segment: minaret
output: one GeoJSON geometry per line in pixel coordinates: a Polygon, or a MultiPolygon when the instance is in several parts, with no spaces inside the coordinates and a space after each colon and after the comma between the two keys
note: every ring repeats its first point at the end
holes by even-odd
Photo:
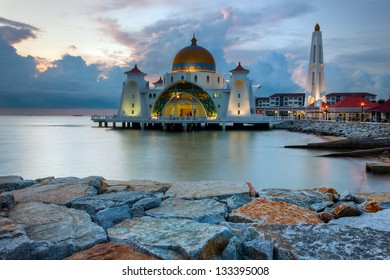
{"type": "Polygon", "coordinates": [[[313,103],[316,107],[320,107],[322,102],[326,102],[325,91],[324,69],[323,54],[322,35],[319,24],[317,23],[312,34],[312,38],[310,56],[308,74],[307,79],[305,99],[305,106],[308,106],[313,103]]]}

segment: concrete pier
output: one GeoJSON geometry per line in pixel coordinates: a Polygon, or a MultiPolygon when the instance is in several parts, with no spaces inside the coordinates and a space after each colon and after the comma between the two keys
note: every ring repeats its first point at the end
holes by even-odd
{"type": "Polygon", "coordinates": [[[366,163],[366,170],[367,172],[371,172],[373,174],[390,174],[390,163],[366,163]]]}

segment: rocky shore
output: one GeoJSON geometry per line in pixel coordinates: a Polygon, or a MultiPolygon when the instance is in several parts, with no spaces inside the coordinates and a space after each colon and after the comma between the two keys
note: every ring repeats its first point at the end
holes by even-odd
{"type": "Polygon", "coordinates": [[[340,136],[344,137],[363,138],[371,138],[373,139],[381,137],[390,137],[390,123],[360,122],[343,122],[327,121],[305,120],[290,120],[274,125],[273,129],[284,129],[295,132],[308,133],[319,135],[340,136]]]}
{"type": "Polygon", "coordinates": [[[303,259],[326,260],[341,259],[364,260],[373,259],[377,260],[390,259],[390,193],[342,194],[331,188],[317,188],[301,190],[263,189],[257,191],[249,182],[177,182],[172,184],[145,180],[115,181],[96,176],[81,178],[72,177],[62,178],[51,177],[26,181],[20,176],[0,176],[0,259],[71,259],[75,260],[88,259],[225,259],[229,260],[244,259],[303,259]]]}

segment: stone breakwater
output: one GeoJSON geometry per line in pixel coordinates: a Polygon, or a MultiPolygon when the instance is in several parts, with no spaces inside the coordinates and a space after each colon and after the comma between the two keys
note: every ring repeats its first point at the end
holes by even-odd
{"type": "Polygon", "coordinates": [[[0,259],[114,259],[118,260],[141,259],[225,259],[229,260],[244,259],[313,259],[317,260],[346,259],[390,259],[390,193],[342,194],[331,188],[318,188],[299,190],[273,189],[263,189],[256,191],[249,182],[179,182],[171,184],[145,180],[115,181],[96,176],[81,178],[72,177],[62,178],[51,177],[33,180],[25,180],[19,176],[0,177],[0,259]]]}
{"type": "Polygon", "coordinates": [[[371,138],[386,137],[390,137],[390,125],[387,123],[371,123],[349,122],[321,121],[309,120],[290,120],[274,125],[274,129],[284,129],[295,132],[300,132],[321,135],[339,136],[346,137],[367,137],[371,138]]]}

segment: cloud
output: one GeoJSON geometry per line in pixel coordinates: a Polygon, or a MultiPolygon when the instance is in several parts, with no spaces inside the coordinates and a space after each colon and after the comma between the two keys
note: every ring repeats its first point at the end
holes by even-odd
{"type": "Polygon", "coordinates": [[[30,56],[24,57],[18,55],[16,49],[0,38],[0,58],[1,62],[0,69],[0,107],[5,108],[101,108],[105,109],[118,107],[121,91],[121,86],[125,76],[119,67],[115,67],[108,69],[100,70],[101,65],[93,64],[88,66],[82,58],[69,55],[65,55],[62,59],[52,62],[45,72],[40,73],[36,68],[38,60],[30,56]],[[104,79],[99,78],[104,71],[105,77],[104,79]]]}
{"type": "Polygon", "coordinates": [[[33,39],[37,38],[37,33],[40,33],[41,31],[39,28],[23,23],[15,21],[10,20],[2,17],[0,17],[0,38],[1,38],[5,41],[10,44],[15,44],[28,39],[33,39]]]}

